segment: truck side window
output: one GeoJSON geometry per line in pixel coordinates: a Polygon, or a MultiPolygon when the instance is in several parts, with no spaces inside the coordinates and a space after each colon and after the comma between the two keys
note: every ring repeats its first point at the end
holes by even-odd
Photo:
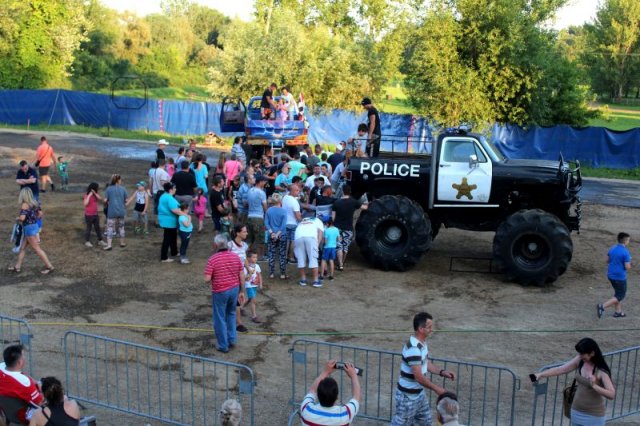
{"type": "Polygon", "coordinates": [[[476,155],[479,162],[483,163],[487,161],[485,156],[473,141],[446,141],[444,151],[443,161],[451,162],[468,163],[470,155],[476,155]]]}

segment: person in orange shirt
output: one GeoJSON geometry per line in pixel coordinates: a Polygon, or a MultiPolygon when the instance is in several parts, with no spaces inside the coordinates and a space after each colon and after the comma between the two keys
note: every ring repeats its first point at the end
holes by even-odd
{"type": "Polygon", "coordinates": [[[48,182],[51,186],[51,190],[55,192],[55,186],[49,174],[49,169],[52,164],[56,166],[56,158],[53,149],[49,144],[45,136],[40,137],[40,145],[37,149],[36,154],[35,166],[38,167],[38,171],[41,179],[40,192],[42,193],[46,192],[46,183],[48,182]]]}

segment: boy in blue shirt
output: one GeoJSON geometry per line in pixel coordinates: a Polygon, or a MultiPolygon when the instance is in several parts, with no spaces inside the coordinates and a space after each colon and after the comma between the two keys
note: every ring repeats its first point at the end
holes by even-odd
{"type": "Polygon", "coordinates": [[[187,250],[193,230],[193,225],[191,219],[191,217],[188,213],[189,209],[189,205],[186,203],[181,203],[180,208],[185,214],[178,217],[179,229],[179,234],[181,242],[180,249],[179,248],[180,262],[182,264],[189,264],[191,263],[187,257],[187,250]]]}
{"type": "Polygon", "coordinates": [[[601,318],[605,310],[611,306],[615,306],[615,312],[613,317],[618,318],[627,316],[622,310],[621,302],[625,298],[627,289],[627,272],[631,267],[631,257],[627,247],[630,241],[630,235],[621,231],[617,236],[618,244],[611,248],[608,253],[608,278],[614,290],[614,296],[603,304],[597,304],[597,317],[601,318]]]}
{"type": "Polygon", "coordinates": [[[61,179],[61,189],[65,192],[68,188],[68,162],[66,161],[62,161],[63,157],[59,156],[57,160],[57,168],[59,175],[61,179]]]}
{"type": "Polygon", "coordinates": [[[326,221],[326,227],[324,231],[324,247],[322,255],[321,269],[322,273],[319,275],[322,277],[327,275],[327,262],[329,265],[330,271],[329,280],[333,280],[335,264],[337,244],[340,239],[340,231],[333,225],[333,220],[330,219],[326,221]]]}

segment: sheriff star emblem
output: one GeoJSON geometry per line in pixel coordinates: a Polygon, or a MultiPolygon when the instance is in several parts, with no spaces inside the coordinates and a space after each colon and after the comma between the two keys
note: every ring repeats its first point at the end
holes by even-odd
{"type": "Polygon", "coordinates": [[[469,200],[473,200],[473,196],[470,191],[477,189],[477,185],[473,184],[469,185],[466,177],[463,177],[461,184],[452,184],[452,187],[458,191],[455,199],[461,199],[465,195],[469,200]]]}

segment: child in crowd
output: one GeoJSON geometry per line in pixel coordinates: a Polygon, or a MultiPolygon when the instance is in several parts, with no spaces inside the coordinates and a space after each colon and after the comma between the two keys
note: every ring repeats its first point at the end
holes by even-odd
{"type": "Polygon", "coordinates": [[[256,297],[258,288],[262,291],[263,287],[261,269],[257,262],[258,260],[258,254],[250,251],[247,254],[247,262],[245,266],[245,287],[247,299],[243,307],[250,303],[251,313],[251,321],[255,323],[260,323],[262,322],[257,315],[256,308],[256,297]]]}
{"type": "Polygon", "coordinates": [[[192,224],[190,215],[188,215],[189,205],[186,203],[181,203],[180,208],[185,214],[178,217],[179,227],[179,234],[181,243],[179,251],[181,264],[187,264],[191,263],[187,257],[186,254],[189,243],[193,229],[193,224],[192,224]]]}
{"type": "Polygon", "coordinates": [[[170,179],[172,178],[176,170],[175,161],[173,157],[169,157],[167,160],[166,169],[170,179]]]}
{"type": "Polygon", "coordinates": [[[135,225],[134,230],[134,234],[148,234],[148,216],[147,212],[149,207],[149,193],[146,189],[146,183],[142,181],[137,183],[137,190],[126,202],[127,206],[131,201],[135,199],[134,214],[135,225]]]}
{"type": "Polygon", "coordinates": [[[65,192],[68,188],[68,162],[64,161],[62,161],[63,157],[64,156],[59,156],[57,159],[57,168],[59,175],[61,179],[61,189],[65,192]]]}
{"type": "Polygon", "coordinates": [[[193,211],[196,216],[198,220],[198,233],[202,232],[204,219],[207,208],[207,198],[204,194],[203,188],[198,188],[196,195],[193,200],[193,211]]]}
{"type": "Polygon", "coordinates": [[[90,240],[91,229],[94,228],[100,246],[107,246],[103,239],[103,235],[100,230],[98,211],[98,202],[104,202],[104,199],[98,194],[99,184],[94,182],[89,184],[86,193],[83,197],[84,205],[85,222],[86,226],[85,231],[85,246],[90,247],[94,247],[90,240]]]}
{"type": "Polygon", "coordinates": [[[277,106],[278,111],[277,112],[278,116],[278,120],[282,121],[286,121],[288,118],[287,105],[286,107],[285,102],[283,98],[281,98],[277,106]]]}
{"type": "Polygon", "coordinates": [[[333,280],[335,266],[336,252],[337,244],[340,238],[340,231],[334,226],[332,218],[326,222],[326,227],[324,231],[324,248],[322,253],[321,272],[321,278],[327,275],[327,262],[329,265],[330,271],[329,280],[333,280]]]}
{"type": "Polygon", "coordinates": [[[226,206],[223,215],[220,220],[221,230],[219,232],[227,236],[229,240],[231,237],[231,229],[233,226],[233,220],[230,206],[226,206]]]}

